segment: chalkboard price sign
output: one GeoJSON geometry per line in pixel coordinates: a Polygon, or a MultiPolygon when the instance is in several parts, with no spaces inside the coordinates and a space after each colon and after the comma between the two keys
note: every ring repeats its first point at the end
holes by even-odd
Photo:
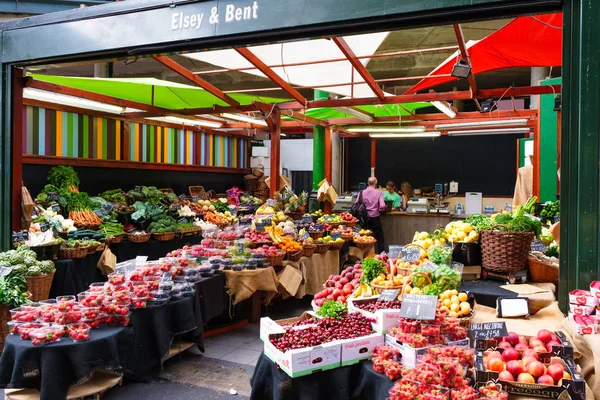
{"type": "Polygon", "coordinates": [[[324,227],[323,224],[319,223],[315,223],[314,226],[314,230],[318,232],[319,231],[323,231],[324,227]]]}
{"type": "Polygon", "coordinates": [[[307,240],[310,236],[308,232],[306,230],[301,236],[300,234],[300,239],[305,240],[307,240]]]}
{"type": "Polygon", "coordinates": [[[332,233],[331,234],[331,238],[334,240],[341,238],[341,233],[339,232],[334,232],[332,233]]]}
{"type": "Polygon", "coordinates": [[[389,289],[387,290],[383,290],[377,300],[377,302],[390,301],[397,299],[397,297],[400,291],[399,289],[389,289]]]}
{"type": "Polygon", "coordinates": [[[57,202],[60,200],[60,196],[59,193],[55,192],[48,192],[47,195],[47,201],[50,202],[57,202]]]}
{"type": "Polygon", "coordinates": [[[531,251],[535,251],[542,252],[542,253],[547,251],[547,247],[544,242],[543,242],[540,240],[534,240],[531,244],[531,251]]]}
{"type": "Polygon", "coordinates": [[[200,198],[199,196],[192,196],[192,202],[197,202],[201,199],[200,198]]]}
{"type": "Polygon", "coordinates": [[[26,231],[22,231],[18,232],[13,232],[11,237],[12,241],[12,243],[23,242],[28,240],[29,238],[29,233],[26,231]]]}
{"type": "Polygon", "coordinates": [[[41,222],[40,224],[40,228],[41,232],[45,232],[49,230],[50,227],[48,223],[46,222],[41,222]]]}
{"type": "Polygon", "coordinates": [[[404,318],[424,320],[434,320],[437,306],[437,296],[425,295],[416,295],[404,294],[402,298],[402,303],[400,311],[400,316],[404,318]]]}
{"type": "Polygon", "coordinates": [[[302,217],[302,221],[303,223],[307,223],[309,224],[313,222],[313,217],[309,215],[305,215],[303,216],[302,217]]]}
{"type": "Polygon", "coordinates": [[[57,214],[60,210],[60,205],[58,204],[52,204],[51,207],[52,211],[57,212],[57,214]]]}
{"type": "Polygon", "coordinates": [[[181,194],[179,197],[179,200],[182,201],[186,200],[186,196],[185,194],[181,194]]]}
{"type": "Polygon", "coordinates": [[[178,222],[178,223],[183,224],[188,223],[188,221],[186,217],[183,217],[179,219],[178,222]]]}
{"type": "Polygon", "coordinates": [[[255,225],[256,230],[259,232],[265,232],[265,227],[264,223],[258,222],[256,222],[255,225]]]}
{"type": "Polygon", "coordinates": [[[265,219],[261,219],[263,220],[261,221],[264,226],[267,226],[272,225],[272,219],[270,218],[263,218],[265,219]]]}
{"type": "Polygon", "coordinates": [[[360,227],[355,225],[352,229],[355,234],[359,234],[361,229],[360,228],[360,227]]]}
{"type": "Polygon", "coordinates": [[[134,187],[134,191],[140,193],[141,193],[142,189],[142,186],[137,185],[135,186],[134,187]]]}
{"type": "Polygon", "coordinates": [[[475,340],[486,340],[494,338],[509,336],[505,322],[490,322],[488,323],[483,323],[471,324],[471,328],[472,338],[475,340]]]}
{"type": "Polygon", "coordinates": [[[251,224],[252,220],[249,218],[241,218],[239,221],[239,225],[246,226],[251,224]]]}
{"type": "Polygon", "coordinates": [[[401,251],[401,260],[404,262],[414,262],[419,260],[420,258],[420,249],[416,247],[404,247],[401,251]]]}

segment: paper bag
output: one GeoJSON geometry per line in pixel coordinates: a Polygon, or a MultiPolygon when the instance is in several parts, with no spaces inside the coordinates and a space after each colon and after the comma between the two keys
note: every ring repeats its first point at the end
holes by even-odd
{"type": "Polygon", "coordinates": [[[317,199],[319,202],[323,202],[327,200],[327,193],[330,187],[329,183],[324,179],[319,183],[319,187],[317,193],[317,199]]]}
{"type": "Polygon", "coordinates": [[[116,256],[112,252],[107,245],[101,256],[97,264],[97,268],[101,270],[104,275],[107,275],[115,271],[116,261],[116,256]]]}
{"type": "Polygon", "coordinates": [[[327,191],[327,201],[331,203],[331,205],[335,205],[336,204],[338,195],[334,188],[331,186],[330,186],[327,191]]]}
{"type": "Polygon", "coordinates": [[[280,285],[285,291],[292,296],[295,296],[302,282],[303,277],[301,271],[288,264],[278,276],[280,285]]]}

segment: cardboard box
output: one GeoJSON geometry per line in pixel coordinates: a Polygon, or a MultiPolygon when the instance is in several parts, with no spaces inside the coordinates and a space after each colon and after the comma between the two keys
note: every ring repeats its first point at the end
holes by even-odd
{"type": "Polygon", "coordinates": [[[250,162],[250,167],[253,168],[259,166],[257,165],[261,165],[265,168],[270,168],[270,157],[265,157],[259,156],[261,157],[251,157],[250,162]]]}
{"type": "Polygon", "coordinates": [[[594,307],[598,305],[598,300],[591,292],[582,290],[576,290],[569,293],[569,303],[573,304],[577,304],[583,306],[594,306],[594,307]]]}
{"type": "MultiPolygon", "coordinates": [[[[539,356],[549,358],[553,356],[562,358],[563,359],[573,359],[574,354],[573,347],[566,335],[561,331],[556,331],[552,333],[554,333],[557,337],[561,344],[560,346],[553,346],[552,351],[547,353],[540,353],[539,356]]],[[[502,349],[497,349],[498,341],[492,339],[487,340],[475,340],[474,348],[478,351],[493,350],[497,350],[502,352],[502,349]]],[[[524,336],[529,340],[533,336],[524,336]]]]}
{"type": "Polygon", "coordinates": [[[360,309],[356,305],[368,303],[375,301],[379,297],[375,296],[375,297],[360,299],[352,299],[348,300],[348,313],[360,313],[366,317],[376,320],[372,324],[373,329],[380,334],[386,334],[390,328],[398,325],[400,318],[400,309],[386,309],[378,310],[374,313],[360,309]]]}
{"type": "Polygon", "coordinates": [[[498,372],[490,371],[485,371],[482,357],[478,356],[475,363],[476,370],[475,375],[476,386],[480,386],[491,380],[500,383],[505,391],[509,394],[530,397],[538,397],[546,399],[570,398],[560,396],[566,391],[572,400],[585,400],[586,396],[585,389],[585,382],[582,375],[578,371],[573,359],[564,360],[560,358],[560,363],[564,366],[566,371],[571,375],[572,379],[562,379],[562,386],[552,385],[533,384],[503,381],[498,379],[498,372]]]}
{"type": "Polygon", "coordinates": [[[253,146],[251,152],[251,156],[254,157],[269,157],[270,155],[270,149],[267,147],[253,146]]]}
{"type": "MultiPolygon", "coordinates": [[[[271,334],[277,334],[275,333],[283,334],[285,331],[284,325],[290,325],[300,321],[303,321],[309,319],[315,319],[315,315],[311,312],[304,312],[301,316],[285,319],[277,320],[273,320],[268,317],[264,317],[260,319],[260,339],[264,341],[268,341],[268,336],[271,334]]],[[[302,329],[308,326],[313,326],[308,324],[291,328],[294,329],[302,329]]]]}
{"type": "Polygon", "coordinates": [[[341,345],[339,341],[332,342],[307,348],[291,350],[284,353],[278,349],[269,341],[282,335],[283,334],[270,334],[265,342],[264,351],[265,355],[275,363],[282,370],[292,378],[303,376],[322,371],[338,368],[341,364],[341,345]]]}
{"type": "Polygon", "coordinates": [[[363,360],[371,359],[376,346],[384,344],[384,336],[378,333],[375,333],[367,336],[351,339],[340,340],[341,350],[341,366],[345,366],[355,364],[363,360]]]}
{"type": "Polygon", "coordinates": [[[576,315],[583,315],[587,316],[592,315],[596,307],[595,306],[583,305],[569,303],[570,312],[576,315]]]}

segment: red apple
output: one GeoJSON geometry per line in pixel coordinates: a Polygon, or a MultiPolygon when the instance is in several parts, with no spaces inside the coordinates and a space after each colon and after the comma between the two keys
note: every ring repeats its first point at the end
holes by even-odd
{"type": "Polygon", "coordinates": [[[347,278],[343,277],[344,278],[341,278],[339,282],[340,282],[341,285],[345,285],[349,283],[349,280],[347,278]]]}
{"type": "Polygon", "coordinates": [[[509,332],[507,337],[504,339],[507,341],[513,346],[516,346],[519,342],[519,336],[514,332],[509,332]]]}
{"type": "Polygon", "coordinates": [[[548,352],[552,352],[553,346],[561,346],[561,343],[557,341],[551,340],[550,342],[546,343],[546,349],[548,352]]]}
{"type": "Polygon", "coordinates": [[[511,360],[516,360],[520,357],[518,351],[512,348],[506,348],[502,353],[502,359],[506,362],[513,361],[511,360]]]}
{"type": "Polygon", "coordinates": [[[550,342],[552,339],[552,334],[549,330],[545,329],[543,329],[539,331],[537,335],[537,338],[543,342],[544,344],[550,342]]]}
{"type": "Polygon", "coordinates": [[[520,342],[515,345],[514,349],[518,351],[524,351],[529,349],[529,348],[527,344],[522,342],[520,342]]]}
{"type": "Polygon", "coordinates": [[[524,366],[522,362],[518,360],[511,360],[513,361],[509,361],[506,365],[506,370],[512,374],[514,376],[518,376],[522,373],[524,372],[524,366]]]}
{"type": "Polygon", "coordinates": [[[537,359],[531,356],[524,356],[521,361],[522,361],[522,363],[525,368],[526,369],[530,363],[535,362],[537,362],[537,359]]]}
{"type": "Polygon", "coordinates": [[[502,359],[502,358],[497,357],[493,357],[488,360],[488,364],[487,368],[491,371],[500,372],[504,370],[505,365],[502,359]]]}
{"type": "Polygon", "coordinates": [[[523,358],[528,356],[532,357],[536,360],[540,359],[539,358],[538,353],[531,349],[527,349],[523,351],[522,356],[523,358]]]}
{"type": "Polygon", "coordinates": [[[534,338],[532,338],[529,343],[530,348],[532,348],[532,349],[537,346],[544,346],[545,348],[545,344],[541,340],[534,338]]]}
{"type": "Polygon", "coordinates": [[[533,376],[528,373],[522,373],[518,376],[517,381],[518,382],[523,383],[527,383],[534,384],[535,382],[535,380],[533,376]]]}
{"type": "Polygon", "coordinates": [[[551,376],[547,375],[542,375],[537,379],[537,383],[539,384],[550,385],[554,385],[554,380],[551,376]]]}
{"type": "Polygon", "coordinates": [[[505,349],[512,348],[512,346],[509,342],[505,341],[501,341],[497,346],[499,348],[505,349]]]}
{"type": "Polygon", "coordinates": [[[533,376],[537,378],[545,374],[546,372],[546,367],[541,362],[537,361],[531,361],[526,367],[526,371],[533,376]]]}
{"type": "Polygon", "coordinates": [[[501,371],[498,376],[498,379],[501,380],[505,381],[514,382],[515,380],[514,376],[510,372],[505,370],[506,371],[501,371]]]}
{"type": "Polygon", "coordinates": [[[547,374],[555,381],[553,382],[557,382],[563,378],[564,374],[564,368],[562,365],[558,364],[550,364],[547,369],[547,374]]]}
{"type": "Polygon", "coordinates": [[[486,351],[484,354],[484,358],[487,357],[487,358],[491,358],[495,356],[502,358],[501,357],[501,353],[498,351],[486,351]]]}
{"type": "Polygon", "coordinates": [[[547,350],[545,346],[543,345],[541,346],[536,346],[532,349],[536,352],[539,353],[545,353],[547,350]]]}

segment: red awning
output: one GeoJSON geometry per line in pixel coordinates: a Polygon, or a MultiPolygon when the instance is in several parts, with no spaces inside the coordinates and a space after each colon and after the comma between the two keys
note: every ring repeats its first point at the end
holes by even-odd
{"type": "MultiPolygon", "coordinates": [[[[562,13],[518,17],[499,30],[479,41],[467,43],[468,53],[471,59],[472,71],[475,75],[480,73],[514,67],[527,67],[558,66],[562,65],[562,13]]],[[[413,93],[458,79],[453,77],[441,77],[439,78],[425,78],[406,92],[413,93]]],[[[458,59],[459,52],[456,53],[435,69],[430,75],[450,74],[458,59]]]]}

